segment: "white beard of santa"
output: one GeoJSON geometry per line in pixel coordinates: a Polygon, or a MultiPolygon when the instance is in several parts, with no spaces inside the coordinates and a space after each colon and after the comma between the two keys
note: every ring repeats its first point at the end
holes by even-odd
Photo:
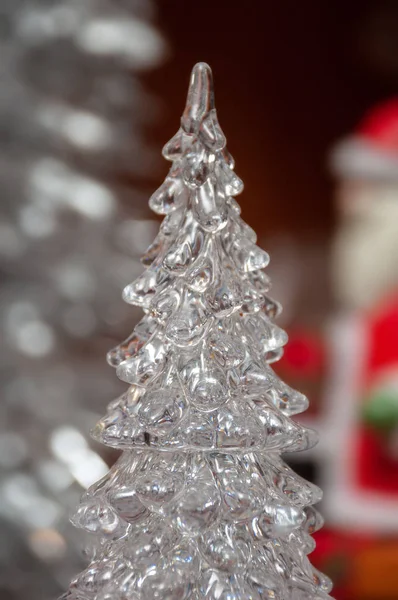
{"type": "Polygon", "coordinates": [[[338,191],[338,198],[342,220],[338,227],[332,246],[332,282],[336,300],[343,309],[369,309],[398,289],[398,183],[389,183],[378,181],[357,180],[343,182],[338,191]]]}

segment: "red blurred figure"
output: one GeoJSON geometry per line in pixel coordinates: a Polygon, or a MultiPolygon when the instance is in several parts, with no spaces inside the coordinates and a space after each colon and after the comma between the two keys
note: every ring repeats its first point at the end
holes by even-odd
{"type": "Polygon", "coordinates": [[[338,600],[395,600],[398,596],[398,99],[393,99],[371,110],[360,124],[355,134],[338,144],[331,156],[332,168],[338,179],[337,199],[340,222],[334,241],[332,256],[333,284],[339,309],[331,328],[332,366],[325,431],[329,446],[328,463],[324,468],[325,514],[330,528],[320,535],[315,561],[333,576],[334,564],[336,585],[335,595],[338,600]]]}

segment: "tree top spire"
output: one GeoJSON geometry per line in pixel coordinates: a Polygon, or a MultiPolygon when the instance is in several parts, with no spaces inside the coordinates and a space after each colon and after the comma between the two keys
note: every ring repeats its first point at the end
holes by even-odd
{"type": "Polygon", "coordinates": [[[210,67],[207,63],[199,62],[192,69],[186,104],[181,120],[181,125],[184,131],[189,134],[196,133],[205,117],[211,110],[215,108],[214,99],[214,90],[212,72],[210,67]]]}

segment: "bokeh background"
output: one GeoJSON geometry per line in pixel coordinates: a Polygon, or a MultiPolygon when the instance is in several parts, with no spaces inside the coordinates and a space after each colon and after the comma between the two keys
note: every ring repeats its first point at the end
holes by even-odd
{"type": "Polygon", "coordinates": [[[105,351],[130,331],[139,315],[120,301],[121,288],[141,272],[139,256],[155,236],[158,225],[146,202],[168,170],[160,158],[160,148],[174,133],[183,107],[190,69],[196,61],[208,61],[214,72],[218,113],[246,190],[239,200],[245,220],[256,229],[263,247],[270,251],[274,296],[285,305],[281,321],[292,339],[278,368],[284,379],[309,395],[313,406],[302,419],[319,429],[322,441],[314,451],[293,458],[295,470],[324,487],[326,527],[319,534],[313,562],[334,578],[336,600],[396,600],[398,592],[398,224],[398,4],[393,0],[274,2],[255,0],[246,3],[174,0],[5,0],[1,3],[0,180],[0,322],[3,345],[0,366],[2,390],[0,444],[0,600],[49,600],[62,591],[83,562],[80,539],[67,520],[83,489],[104,473],[116,457],[88,440],[88,431],[121,387],[105,363],[105,351]]]}

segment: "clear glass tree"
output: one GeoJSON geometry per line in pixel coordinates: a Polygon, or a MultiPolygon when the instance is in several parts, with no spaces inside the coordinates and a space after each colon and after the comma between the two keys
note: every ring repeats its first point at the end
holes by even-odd
{"type": "Polygon", "coordinates": [[[263,270],[268,265],[268,255],[256,245],[256,234],[240,217],[240,208],[233,198],[244,186],[233,170],[234,163],[217,120],[210,67],[202,62],[193,68],[187,102],[177,134],[164,146],[163,157],[174,162],[165,181],[149,200],[155,213],[166,215],[158,236],[143,257],[145,272],[124,290],[125,301],[143,308],[145,315],[129,338],[109,353],[108,360],[122,380],[131,384],[127,391],[109,405],[108,413],[93,430],[95,439],[124,451],[108,475],[85,493],[73,523],[93,534],[92,562],[72,583],[64,598],[70,600],[261,600],[326,600],[332,583],[310,565],[307,555],[315,547],[311,535],[323,522],[313,505],[321,499],[321,491],[295,474],[281,459],[281,453],[302,451],[316,444],[316,435],[290,418],[306,409],[308,400],[280,380],[269,365],[280,357],[288,336],[272,322],[280,306],[267,295],[271,284],[263,270]]]}

